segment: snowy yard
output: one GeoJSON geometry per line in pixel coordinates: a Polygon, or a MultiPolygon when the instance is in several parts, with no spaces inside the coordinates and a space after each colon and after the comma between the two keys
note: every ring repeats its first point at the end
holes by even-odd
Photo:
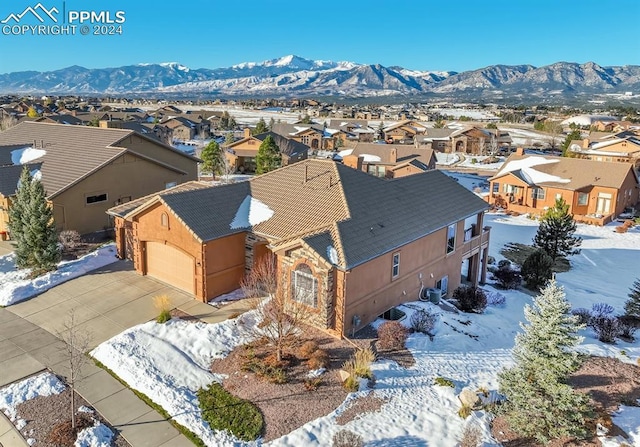
{"type": "MultiPolygon", "coordinates": [[[[415,365],[406,369],[389,360],[378,361],[371,367],[376,377],[375,395],[388,400],[378,412],[364,414],[343,426],[337,424],[337,418],[357,397],[367,395],[367,389],[351,394],[337,410],[267,444],[273,446],[330,446],[333,434],[344,428],[361,435],[368,445],[379,446],[423,445],[427,441],[439,446],[456,446],[465,425],[471,422],[482,429],[484,446],[500,445],[490,436],[489,417],[485,412],[474,412],[466,422],[455,414],[460,406],[457,395],[462,389],[484,387],[491,391],[497,390],[497,373],[512,362],[510,353],[523,316],[523,305],[533,301],[530,295],[515,291],[500,291],[506,298],[506,305],[488,307],[484,315],[449,313],[429,303],[407,303],[402,310],[409,314],[419,307],[429,307],[440,315],[434,340],[419,334],[411,335],[406,345],[416,360],[415,365]],[[440,387],[433,382],[437,376],[452,380],[456,388],[440,387]]],[[[211,446],[232,445],[238,441],[225,433],[212,431],[200,417],[195,391],[200,387],[224,378],[209,371],[208,366],[213,358],[220,358],[251,337],[245,328],[253,323],[251,313],[217,325],[192,324],[174,320],[163,326],[153,322],[132,328],[99,346],[92,354],[133,387],[146,394],[211,446]]],[[[558,282],[565,287],[568,300],[576,307],[590,307],[594,303],[607,302],[621,313],[630,286],[638,273],[636,268],[640,247],[640,231],[636,228],[624,234],[615,233],[614,226],[599,227],[578,225],[578,235],[583,238],[582,253],[571,258],[572,270],[557,275],[558,282]]],[[[498,259],[502,258],[498,251],[508,242],[530,243],[537,228],[537,222],[524,216],[514,217],[490,213],[484,222],[492,227],[490,254],[498,259]]],[[[599,342],[589,328],[581,332],[585,338],[579,350],[596,355],[613,357],[628,363],[635,363],[640,356],[640,342],[609,345],[599,342]]],[[[613,420],[633,438],[628,441],[640,445],[640,408],[623,406],[613,420]]],[[[619,446],[621,441],[611,438],[606,441],[608,446],[619,446]]]]}
{"type": "Polygon", "coordinates": [[[33,279],[28,279],[29,271],[24,269],[20,270],[16,269],[14,253],[0,257],[0,306],[8,306],[40,294],[57,285],[87,273],[91,271],[117,261],[115,244],[109,244],[76,260],[60,262],[57,270],[33,279]]]}

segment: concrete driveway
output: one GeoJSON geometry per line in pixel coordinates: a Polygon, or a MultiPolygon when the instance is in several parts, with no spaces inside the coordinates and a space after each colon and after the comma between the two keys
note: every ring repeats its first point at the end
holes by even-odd
{"type": "Polygon", "coordinates": [[[89,333],[92,348],[109,339],[115,335],[135,325],[149,321],[159,315],[159,310],[155,307],[153,298],[159,295],[168,295],[172,307],[187,308],[194,304],[199,304],[210,307],[198,302],[191,296],[150,277],[136,274],[132,269],[131,262],[119,261],[57,286],[34,298],[10,306],[8,310],[52,334],[57,335],[64,331],[72,313],[77,330],[89,333]]]}

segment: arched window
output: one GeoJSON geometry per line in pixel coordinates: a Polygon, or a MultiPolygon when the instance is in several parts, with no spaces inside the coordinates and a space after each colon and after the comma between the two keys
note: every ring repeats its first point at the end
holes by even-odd
{"type": "Polygon", "coordinates": [[[313,307],[317,306],[318,291],[317,290],[317,280],[313,275],[311,268],[307,264],[299,264],[293,272],[292,283],[292,297],[294,301],[313,307]]]}
{"type": "Polygon", "coordinates": [[[161,216],[161,226],[164,228],[169,228],[169,221],[168,214],[166,213],[162,213],[161,216]]]}

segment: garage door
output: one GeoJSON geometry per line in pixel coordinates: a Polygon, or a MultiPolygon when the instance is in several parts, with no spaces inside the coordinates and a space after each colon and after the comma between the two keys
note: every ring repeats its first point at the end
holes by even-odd
{"type": "Polygon", "coordinates": [[[194,286],[195,282],[195,265],[194,258],[171,246],[156,242],[146,242],[146,258],[147,274],[180,289],[192,294],[195,294],[194,286]]]}

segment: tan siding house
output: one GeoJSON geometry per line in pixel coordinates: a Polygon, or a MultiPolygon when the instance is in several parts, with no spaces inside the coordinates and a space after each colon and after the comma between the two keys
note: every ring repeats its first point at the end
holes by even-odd
{"type": "MultiPolygon", "coordinates": [[[[198,160],[148,137],[126,130],[26,122],[0,133],[0,152],[6,152],[5,156],[0,155],[0,161],[10,159],[10,154],[16,150],[38,151],[39,157],[29,162],[30,170],[32,164],[37,164],[48,199],[52,203],[56,225],[59,230],[75,230],[83,234],[102,230],[114,226],[104,212],[109,208],[171,186],[196,179],[198,160]]],[[[0,202],[7,205],[17,186],[17,178],[0,190],[0,202]]],[[[20,167],[12,163],[0,167],[0,175],[10,170],[19,176],[20,167]]],[[[6,231],[6,210],[0,214],[0,231],[6,231]]]]}

